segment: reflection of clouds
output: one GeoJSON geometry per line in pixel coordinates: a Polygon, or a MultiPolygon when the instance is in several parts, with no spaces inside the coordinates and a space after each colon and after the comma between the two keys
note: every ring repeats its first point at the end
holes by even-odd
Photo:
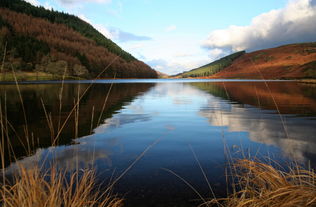
{"type": "Polygon", "coordinates": [[[109,157],[110,153],[109,151],[105,149],[99,150],[90,145],[88,146],[81,143],[77,145],[64,146],[52,147],[45,149],[38,149],[34,155],[30,156],[11,164],[6,170],[6,173],[9,174],[15,173],[19,169],[19,165],[27,168],[31,168],[35,166],[50,165],[56,165],[61,169],[65,169],[70,171],[74,170],[78,167],[80,169],[93,165],[95,161],[100,160],[104,160],[111,167],[111,161],[109,157]]]}
{"type": "Polygon", "coordinates": [[[197,89],[186,83],[176,83],[178,84],[170,83],[160,83],[155,86],[151,91],[151,95],[154,97],[159,98],[164,98],[168,97],[172,102],[173,104],[178,105],[191,105],[193,102],[195,98],[193,97],[204,97],[205,93],[202,91],[197,89]]]}
{"type": "Polygon", "coordinates": [[[205,107],[200,110],[199,114],[204,117],[208,118],[212,126],[227,126],[229,131],[245,131],[249,133],[249,137],[252,141],[280,147],[286,156],[288,156],[297,160],[304,161],[306,154],[312,154],[316,155],[316,141],[314,137],[316,133],[316,120],[312,120],[305,118],[296,117],[287,115],[282,115],[285,122],[288,138],[284,130],[284,128],[278,114],[271,113],[254,108],[245,106],[243,109],[240,105],[232,104],[228,107],[224,103],[223,107],[219,106],[219,102],[209,102],[209,107],[205,107]]]}
{"type": "Polygon", "coordinates": [[[121,127],[119,126],[123,125],[128,124],[136,122],[143,122],[148,121],[151,119],[151,115],[147,114],[117,114],[110,118],[105,120],[104,123],[95,129],[94,130],[95,133],[103,133],[108,129],[121,127]]]}
{"type": "Polygon", "coordinates": [[[110,156],[112,155],[111,151],[115,147],[121,148],[119,138],[115,137],[109,138],[104,138],[100,139],[97,134],[89,136],[83,137],[75,140],[76,144],[75,145],[63,146],[50,147],[46,149],[38,149],[34,155],[27,157],[9,165],[6,169],[6,174],[11,174],[17,172],[20,166],[26,167],[27,168],[37,166],[47,166],[52,165],[56,166],[61,169],[72,171],[78,168],[80,169],[89,167],[94,165],[98,160],[104,162],[107,166],[112,167],[112,162],[110,156]]]}
{"type": "Polygon", "coordinates": [[[133,112],[133,113],[138,114],[143,114],[144,112],[143,106],[140,104],[132,104],[125,107],[133,112]]]}
{"type": "Polygon", "coordinates": [[[151,93],[156,96],[161,97],[176,97],[180,95],[181,96],[183,95],[184,97],[195,96],[205,96],[205,93],[185,83],[180,83],[176,84],[172,83],[158,83],[153,89],[152,87],[151,93]]]}
{"type": "Polygon", "coordinates": [[[192,103],[192,100],[186,97],[176,97],[173,99],[173,103],[177,105],[188,105],[192,103]]]}

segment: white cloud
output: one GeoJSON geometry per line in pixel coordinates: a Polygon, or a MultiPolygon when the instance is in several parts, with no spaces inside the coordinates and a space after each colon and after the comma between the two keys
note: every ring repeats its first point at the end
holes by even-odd
{"type": "Polygon", "coordinates": [[[205,47],[211,49],[217,48],[219,49],[236,51],[245,50],[250,50],[250,51],[277,46],[285,44],[300,42],[316,41],[316,0],[290,0],[285,8],[271,11],[262,14],[252,19],[251,24],[246,26],[237,26],[233,25],[225,29],[212,31],[203,45],[205,47]]]}
{"type": "Polygon", "coordinates": [[[169,32],[173,31],[177,29],[177,26],[175,25],[172,25],[168,26],[165,30],[165,31],[169,32]]]}
{"type": "Polygon", "coordinates": [[[211,49],[209,53],[209,57],[214,60],[215,60],[224,55],[225,54],[226,54],[224,50],[217,48],[213,49],[211,49]]]}
{"type": "Polygon", "coordinates": [[[176,52],[174,55],[174,57],[185,57],[183,58],[187,57],[190,57],[194,55],[193,53],[187,52],[176,52]]]}
{"type": "Polygon", "coordinates": [[[27,2],[35,6],[39,6],[41,4],[36,0],[24,0],[27,2]]]}
{"type": "Polygon", "coordinates": [[[145,62],[153,68],[161,72],[171,75],[177,74],[181,72],[185,71],[195,68],[210,62],[209,61],[208,59],[196,60],[189,59],[188,61],[174,60],[162,59],[154,59],[150,60],[145,60],[145,62]]]}
{"type": "Polygon", "coordinates": [[[150,60],[144,61],[153,68],[161,72],[168,74],[175,74],[180,72],[184,70],[185,66],[180,63],[174,62],[169,61],[164,59],[154,59],[150,60]]]}
{"type": "Polygon", "coordinates": [[[135,44],[139,42],[119,42],[120,46],[125,50],[129,52],[134,56],[148,64],[153,68],[164,73],[171,75],[176,74],[180,72],[189,70],[205,64],[209,63],[214,59],[211,59],[205,51],[205,50],[199,47],[200,41],[200,36],[194,36],[190,34],[168,34],[166,35],[153,35],[152,37],[154,41],[140,41],[141,45],[135,44]],[[166,48],[170,48],[167,51],[166,48]]]}

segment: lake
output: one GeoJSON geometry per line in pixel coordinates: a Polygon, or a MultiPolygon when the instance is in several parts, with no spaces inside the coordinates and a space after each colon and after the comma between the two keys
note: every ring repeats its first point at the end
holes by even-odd
{"type": "Polygon", "coordinates": [[[316,85],[300,83],[293,81],[211,80],[195,80],[100,80],[92,81],[38,82],[16,85],[5,84],[0,85],[1,107],[10,124],[8,132],[11,144],[6,143],[6,152],[5,166],[8,174],[16,171],[17,163],[30,166],[40,163],[47,169],[52,162],[70,171],[77,168],[96,167],[99,182],[106,184],[123,173],[135,160],[139,159],[116,184],[113,191],[124,197],[126,206],[196,206],[201,201],[192,189],[179,178],[183,178],[205,197],[211,197],[211,193],[199,165],[200,164],[217,196],[226,196],[225,171],[230,158],[255,157],[262,160],[272,159],[281,162],[295,161],[306,166],[316,166],[316,85]],[[80,103],[69,116],[79,97],[80,103]],[[19,90],[23,101],[23,106],[18,91],[19,90]],[[19,157],[17,162],[13,157],[19,157]],[[172,174],[170,170],[179,176],[172,174]],[[54,139],[58,134],[58,139],[54,139]]]}

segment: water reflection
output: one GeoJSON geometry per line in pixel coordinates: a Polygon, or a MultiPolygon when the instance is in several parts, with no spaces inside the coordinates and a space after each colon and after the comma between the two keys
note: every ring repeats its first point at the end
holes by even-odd
{"type": "Polygon", "coordinates": [[[229,131],[236,132],[248,132],[250,139],[255,142],[276,146],[283,150],[284,155],[298,161],[305,162],[310,161],[316,165],[316,141],[315,137],[316,131],[316,120],[305,116],[315,116],[316,111],[316,102],[315,97],[312,92],[313,87],[292,82],[274,83],[268,83],[268,86],[261,82],[229,83],[193,83],[194,86],[204,90],[215,96],[228,100],[226,103],[219,103],[212,100],[202,107],[199,113],[202,116],[208,118],[211,126],[227,126],[229,131]]]}
{"type": "Polygon", "coordinates": [[[254,106],[258,108],[272,110],[277,114],[277,109],[282,114],[294,114],[302,116],[316,116],[316,86],[312,84],[304,84],[297,82],[285,81],[287,82],[279,82],[275,81],[271,82],[257,82],[253,81],[251,82],[217,82],[191,83],[191,85],[218,97],[242,104],[246,104],[254,106]]]}
{"type": "Polygon", "coordinates": [[[63,146],[51,147],[44,149],[37,149],[35,154],[25,158],[16,162],[10,164],[10,165],[6,170],[6,174],[9,175],[16,173],[20,166],[24,166],[26,168],[32,168],[35,166],[43,166],[45,170],[50,166],[57,166],[58,168],[66,170],[71,172],[76,169],[81,169],[95,167],[95,163],[101,160],[105,163],[110,167],[112,166],[112,161],[110,157],[112,149],[118,145],[118,143],[115,138],[111,139],[105,140],[101,143],[96,140],[89,140],[85,137],[76,140],[76,144],[72,145],[63,146]],[[99,147],[102,146],[102,148],[99,147]]]}
{"type": "MultiPolygon", "coordinates": [[[[52,137],[56,136],[59,130],[69,115],[69,113],[80,96],[86,91],[88,84],[60,84],[36,84],[19,85],[19,88],[25,109],[27,125],[25,123],[23,110],[18,91],[16,85],[1,85],[0,89],[1,105],[6,107],[6,116],[12,128],[8,130],[12,150],[6,149],[7,154],[15,155],[18,158],[26,155],[27,145],[30,145],[31,150],[35,152],[37,148],[49,147],[52,143],[52,137]],[[26,129],[27,129],[29,140],[26,139],[26,129]]],[[[110,117],[124,105],[151,88],[155,84],[151,83],[141,83],[137,84],[114,84],[108,98],[105,98],[110,88],[110,84],[96,84],[91,87],[82,98],[79,108],[78,117],[73,112],[63,129],[57,144],[61,145],[66,144],[71,144],[76,135],[80,137],[91,134],[93,129],[103,122],[98,122],[110,117]],[[78,127],[78,132],[75,131],[78,127]]],[[[7,165],[11,160],[5,159],[7,165]]]]}
{"type": "MultiPolygon", "coordinates": [[[[127,201],[126,206],[157,206],[161,205],[170,206],[177,204],[181,206],[197,206],[193,201],[197,198],[193,191],[180,180],[165,172],[162,168],[171,169],[196,187],[198,191],[206,197],[210,196],[208,187],[191,150],[193,148],[217,195],[222,195],[225,190],[225,172],[224,168],[226,161],[223,144],[223,136],[232,154],[236,151],[236,146],[249,146],[255,151],[260,147],[262,156],[274,153],[278,159],[282,159],[280,152],[287,158],[292,158],[303,162],[311,160],[315,166],[316,150],[316,141],[314,137],[316,133],[315,96],[313,89],[309,86],[297,84],[292,82],[268,82],[269,90],[263,82],[205,82],[189,83],[168,81],[154,84],[114,84],[99,126],[96,123],[103,104],[109,85],[98,85],[85,96],[81,107],[80,130],[86,130],[81,138],[73,139],[71,126],[67,145],[37,149],[32,156],[21,159],[19,163],[29,167],[37,163],[44,163],[47,168],[52,162],[62,168],[72,169],[92,166],[96,168],[100,180],[105,181],[122,172],[152,143],[159,140],[157,144],[147,152],[143,158],[117,183],[114,190],[124,196],[127,201]],[[95,116],[91,125],[91,112],[95,106],[95,116]],[[277,102],[280,114],[274,107],[277,102]],[[281,113],[283,124],[280,118],[281,113]],[[285,123],[286,134],[284,130],[285,123]]],[[[78,86],[69,84],[64,89],[68,94],[69,109],[78,90],[78,86]]],[[[46,105],[51,114],[58,114],[58,99],[52,98],[46,105]]],[[[16,171],[16,163],[12,163],[6,170],[10,173],[16,171]]],[[[67,106],[63,106],[63,112],[66,112],[67,106]]],[[[41,95],[36,95],[33,99],[38,99],[41,95]]],[[[43,96],[49,91],[40,92],[43,96]]],[[[43,117],[41,122],[34,123],[46,123],[43,117]]],[[[85,89],[83,84],[79,91],[85,89]]],[[[55,89],[55,97],[59,90],[55,89]]],[[[34,105],[33,111],[39,105],[34,105]]]]}

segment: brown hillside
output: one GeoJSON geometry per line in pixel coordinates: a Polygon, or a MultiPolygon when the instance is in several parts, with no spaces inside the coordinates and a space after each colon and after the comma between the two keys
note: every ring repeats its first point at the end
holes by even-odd
{"type": "MultiPolygon", "coordinates": [[[[108,77],[113,78],[114,75],[119,78],[130,78],[155,77],[157,76],[156,72],[147,65],[142,62],[137,60],[127,61],[110,52],[104,47],[97,45],[94,40],[86,38],[78,32],[70,28],[63,24],[53,23],[45,19],[31,16],[26,14],[15,12],[5,8],[0,8],[0,17],[6,21],[12,27],[13,31],[9,31],[8,27],[2,27],[0,31],[0,36],[7,36],[9,37],[21,35],[34,38],[47,44],[50,49],[49,55],[43,57],[38,55],[32,67],[39,71],[54,73],[63,73],[63,71],[47,71],[53,63],[58,66],[57,63],[64,63],[60,64],[66,67],[69,75],[85,77],[93,77],[100,73],[100,72],[111,63],[111,67],[106,70],[102,77],[108,77]]],[[[16,65],[20,65],[21,60],[14,54],[14,50],[8,52],[7,64],[5,69],[9,71],[11,70],[11,63],[16,63],[16,65]]],[[[24,71],[24,68],[19,67],[24,71]]]]}
{"type": "Polygon", "coordinates": [[[281,79],[304,78],[316,78],[316,43],[303,43],[301,44],[294,44],[268,49],[257,51],[250,53],[245,54],[233,62],[233,64],[217,73],[210,78],[238,78],[261,79],[281,79]]]}

